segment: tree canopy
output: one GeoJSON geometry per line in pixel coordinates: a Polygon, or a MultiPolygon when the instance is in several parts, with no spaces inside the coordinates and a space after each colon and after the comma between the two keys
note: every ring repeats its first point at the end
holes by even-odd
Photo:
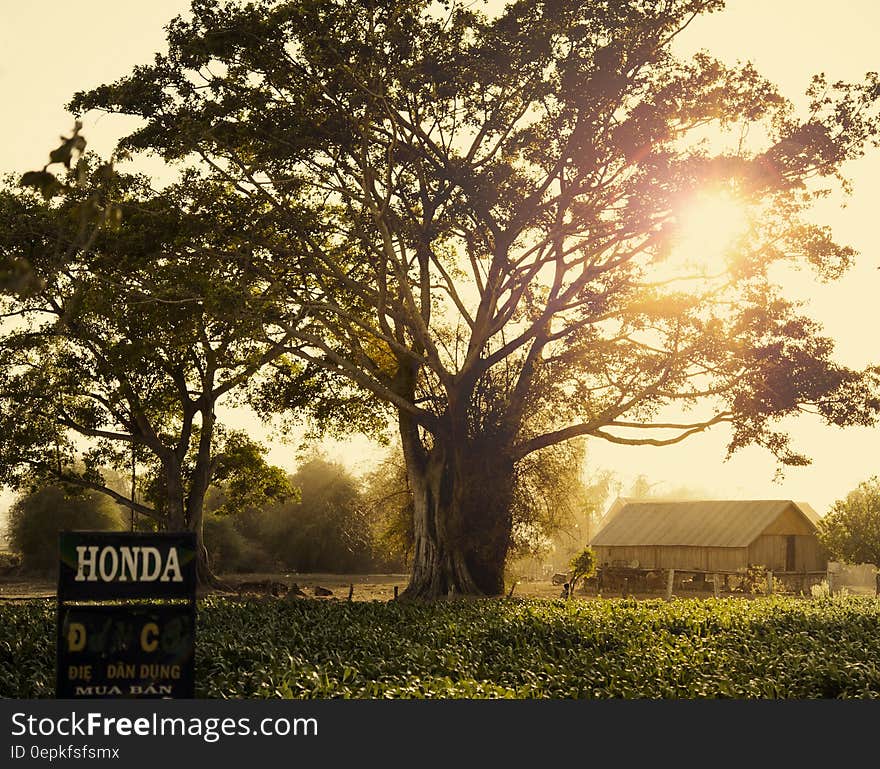
{"type": "Polygon", "coordinates": [[[855,564],[870,563],[880,566],[880,477],[875,476],[860,484],[844,498],[835,502],[830,511],[822,520],[819,531],[820,540],[827,549],[833,559],[855,564]]]}
{"type": "MultiPolygon", "coordinates": [[[[224,399],[239,394],[266,362],[284,354],[284,332],[268,333],[266,320],[280,288],[257,278],[253,267],[255,226],[239,236],[235,221],[249,212],[235,207],[243,201],[218,186],[192,184],[189,175],[157,194],[145,179],[120,173],[86,155],[53,183],[45,170],[24,175],[24,190],[9,185],[0,191],[0,253],[6,265],[26,264],[26,280],[6,287],[0,306],[5,321],[0,336],[0,480],[16,486],[33,477],[53,479],[101,491],[163,528],[200,531],[205,494],[211,482],[267,476],[266,484],[276,486],[256,444],[217,425],[216,407],[224,399]],[[105,468],[127,473],[140,491],[123,493],[105,478],[105,468]],[[36,185],[43,195],[28,191],[36,185]]],[[[310,392],[305,380],[299,392],[306,398],[310,392]]]]}
{"type": "Polygon", "coordinates": [[[716,425],[730,426],[730,451],[755,442],[789,465],[808,461],[778,425],[783,418],[810,409],[832,424],[870,424],[878,413],[877,372],[856,372],[834,362],[832,342],[773,281],[773,265],[801,263],[826,280],[841,274],[855,254],[803,214],[840,179],[842,166],[878,140],[878,76],[853,84],[812,80],[809,111],[803,116],[749,64],[726,66],[705,52],[683,61],[672,53],[672,42],[697,14],[719,10],[720,0],[600,3],[519,0],[492,15],[461,3],[300,0],[241,4],[194,0],[191,17],[174,19],[168,27],[169,50],[117,82],[77,95],[71,106],[137,115],[144,121],[121,145],[192,165],[203,184],[227,185],[246,214],[237,225],[272,225],[262,277],[291,287],[287,311],[274,319],[297,359],[344,377],[396,410],[414,501],[414,562],[408,596],[500,592],[512,528],[511,504],[517,465],[534,452],[581,435],[628,445],[670,445],[716,425]],[[681,223],[698,198],[728,199],[744,213],[749,226],[717,246],[721,257],[685,259],[680,252],[681,223]]]}

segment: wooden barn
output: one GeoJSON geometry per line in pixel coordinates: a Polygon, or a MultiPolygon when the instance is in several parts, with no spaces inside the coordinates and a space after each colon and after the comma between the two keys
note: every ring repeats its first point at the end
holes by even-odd
{"type": "Polygon", "coordinates": [[[616,502],[606,515],[599,530],[590,542],[599,566],[644,569],[670,569],[711,573],[740,572],[751,566],[759,566],[778,573],[816,572],[826,570],[827,561],[816,535],[819,516],[808,504],[786,500],[717,501],[713,500],[674,501],[621,499],[616,502]]]}

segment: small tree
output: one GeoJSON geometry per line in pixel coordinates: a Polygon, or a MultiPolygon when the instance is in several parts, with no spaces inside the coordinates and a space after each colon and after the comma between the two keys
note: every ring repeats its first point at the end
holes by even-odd
{"type": "Polygon", "coordinates": [[[48,572],[55,568],[58,558],[58,533],[62,530],[78,529],[91,530],[109,530],[125,528],[122,509],[105,496],[94,491],[78,489],[74,490],[52,485],[40,488],[19,498],[12,506],[9,513],[8,536],[13,550],[20,554],[23,567],[28,570],[48,572]]]}
{"type": "Polygon", "coordinates": [[[596,558],[594,553],[590,547],[587,547],[573,558],[570,565],[572,574],[570,581],[570,587],[569,594],[573,593],[576,585],[579,580],[588,578],[593,575],[596,569],[596,558]]]}
{"type": "Polygon", "coordinates": [[[829,552],[832,558],[850,563],[872,563],[880,566],[880,477],[873,476],[848,494],[845,499],[836,501],[832,506],[831,511],[821,522],[819,530],[819,539],[829,552]]]}

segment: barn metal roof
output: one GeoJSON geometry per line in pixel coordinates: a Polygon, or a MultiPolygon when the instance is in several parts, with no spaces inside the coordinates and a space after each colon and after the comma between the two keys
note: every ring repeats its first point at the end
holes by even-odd
{"type": "Polygon", "coordinates": [[[689,500],[685,501],[631,500],[619,500],[610,509],[602,527],[589,543],[595,546],[646,546],[655,545],[721,547],[747,547],[788,507],[793,506],[815,527],[821,519],[809,504],[787,500],[689,500]]]}

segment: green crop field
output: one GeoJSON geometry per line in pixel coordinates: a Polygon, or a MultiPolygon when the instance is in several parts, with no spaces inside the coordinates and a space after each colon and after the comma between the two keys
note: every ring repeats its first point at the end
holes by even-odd
{"type": "MultiPolygon", "coordinates": [[[[880,599],[848,597],[807,600],[778,597],[758,600],[570,601],[512,599],[444,602],[432,605],[306,600],[234,601],[213,597],[200,601],[197,650],[197,696],[216,698],[462,698],[840,698],[880,698],[880,599]]],[[[54,602],[37,600],[0,606],[0,697],[54,697],[54,602]]]]}

